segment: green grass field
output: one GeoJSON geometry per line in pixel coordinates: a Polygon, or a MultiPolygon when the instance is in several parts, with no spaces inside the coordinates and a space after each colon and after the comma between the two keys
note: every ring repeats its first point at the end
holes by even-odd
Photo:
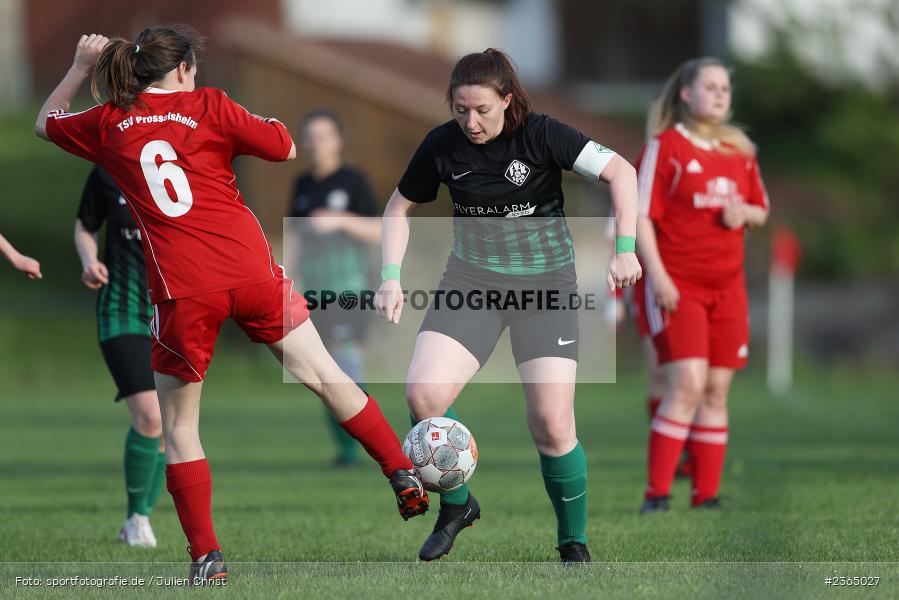
{"type": "MultiPolygon", "coordinates": [[[[328,468],[331,447],[320,404],[300,386],[282,384],[280,370],[265,350],[253,347],[232,327],[219,343],[205,392],[201,432],[213,470],[215,526],[233,573],[227,588],[215,592],[238,598],[404,597],[579,598],[764,598],[899,597],[899,465],[897,377],[885,371],[859,368],[799,371],[795,391],[782,401],[770,398],[758,373],[741,374],[733,390],[731,443],[722,493],[731,499],[726,512],[689,512],[687,483],[676,483],[673,512],[642,519],[637,513],[643,487],[646,433],[643,384],[632,342],[620,345],[619,384],[583,386],[578,389],[578,430],[589,459],[590,546],[596,565],[569,571],[556,564],[554,519],[540,479],[537,455],[526,432],[522,397],[518,386],[483,385],[466,389],[456,408],[479,442],[481,461],[471,485],[482,505],[483,520],[462,535],[450,556],[437,564],[416,564],[417,549],[434,524],[434,514],[405,523],[397,516],[389,489],[373,462],[350,472],[328,468]],[[879,585],[862,589],[824,587],[827,576],[878,576],[879,585]]],[[[42,259],[45,280],[29,283],[0,263],[0,598],[89,597],[170,597],[186,592],[155,584],[153,576],[185,577],[188,555],[170,497],[164,493],[152,519],[161,546],[153,552],[127,548],[115,540],[126,510],[121,462],[128,410],[112,403],[114,390],[96,344],[91,294],[82,288],[70,234],[87,164],[32,137],[32,113],[0,119],[0,178],[8,195],[0,213],[0,230],[24,252],[42,259]],[[16,586],[16,577],[118,577],[142,577],[150,583],[142,588],[16,586]]],[[[388,418],[401,435],[409,428],[401,385],[372,387],[388,418]]]]}
{"type": "MultiPolygon", "coordinates": [[[[758,375],[748,372],[737,379],[732,397],[732,437],[722,494],[732,499],[724,512],[690,512],[686,482],[676,483],[673,512],[644,518],[636,515],[643,484],[646,428],[640,372],[619,372],[619,384],[584,386],[578,389],[578,429],[589,458],[590,547],[597,564],[584,570],[564,570],[555,563],[553,514],[542,487],[536,453],[525,430],[522,398],[517,386],[482,385],[466,390],[456,407],[478,440],[481,460],[471,485],[484,509],[482,521],[462,534],[450,557],[436,564],[415,564],[418,546],[433,525],[433,514],[404,523],[396,514],[388,488],[373,462],[346,472],[328,468],[331,449],[320,403],[301,386],[281,383],[281,371],[265,350],[253,347],[234,328],[220,342],[204,393],[203,438],[215,480],[214,509],[217,531],[234,574],[224,593],[238,597],[393,597],[427,592],[479,597],[837,597],[850,592],[881,597],[899,597],[899,504],[896,485],[899,462],[896,434],[895,378],[881,372],[802,371],[795,391],[782,401],[769,398],[758,375]],[[824,576],[881,576],[878,587],[825,589],[824,576]]],[[[113,386],[101,361],[89,312],[82,319],[0,316],[0,481],[0,597],[90,596],[108,594],[154,597],[180,593],[177,589],[152,585],[141,589],[16,587],[15,577],[186,576],[186,544],[169,497],[164,493],[152,519],[161,546],[153,551],[126,548],[115,539],[125,514],[121,456],[128,420],[126,408],[112,404],[113,386]]],[[[404,433],[408,424],[400,385],[373,388],[396,431],[404,433]]]]}

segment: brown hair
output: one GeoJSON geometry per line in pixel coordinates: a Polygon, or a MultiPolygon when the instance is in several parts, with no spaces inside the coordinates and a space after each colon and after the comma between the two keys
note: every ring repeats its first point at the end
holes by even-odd
{"type": "Polygon", "coordinates": [[[521,84],[511,60],[504,52],[493,48],[489,48],[484,51],[463,56],[456,64],[451,74],[450,81],[446,94],[446,101],[452,106],[454,90],[458,87],[468,85],[478,85],[492,88],[502,98],[509,94],[513,95],[509,106],[505,109],[503,135],[511,135],[521,129],[531,111],[530,99],[521,84]]]}
{"type": "Polygon", "coordinates": [[[301,119],[300,124],[300,128],[301,136],[305,136],[307,128],[313,121],[320,119],[325,119],[331,121],[334,125],[339,135],[342,137],[344,136],[344,128],[342,122],[336,113],[326,108],[317,108],[305,113],[301,119]]]}
{"type": "Polygon", "coordinates": [[[178,24],[145,28],[133,42],[114,37],[103,51],[94,70],[91,82],[91,91],[96,101],[101,102],[104,96],[115,105],[129,111],[135,105],[137,95],[152,84],[163,79],[166,74],[185,62],[190,67],[196,64],[198,52],[203,48],[203,38],[190,26],[178,24]]]}
{"type": "MultiPolygon", "coordinates": [[[[721,124],[708,124],[696,122],[680,95],[681,89],[692,85],[702,69],[709,66],[726,67],[719,59],[711,57],[702,57],[686,61],[678,67],[666,82],[659,96],[651,106],[647,121],[647,137],[654,137],[679,122],[684,124],[686,128],[700,137],[710,140],[718,140],[736,149],[742,154],[748,157],[755,156],[755,146],[741,127],[729,123],[729,117],[721,124]]],[[[719,146],[718,151],[729,152],[728,146],[719,146]]]]}

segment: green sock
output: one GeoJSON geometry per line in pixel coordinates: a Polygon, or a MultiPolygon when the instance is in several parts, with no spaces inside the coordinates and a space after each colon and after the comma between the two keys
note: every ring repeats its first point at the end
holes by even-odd
{"type": "Polygon", "coordinates": [[[142,515],[148,515],[147,497],[155,472],[160,439],[143,436],[131,427],[126,437],[124,460],[126,490],[128,499],[128,516],[135,513],[142,515]]]}
{"type": "Polygon", "coordinates": [[[339,457],[348,462],[353,462],[357,460],[359,444],[338,422],[329,411],[326,417],[331,428],[333,436],[338,448],[338,453],[339,457]]]}
{"type": "Polygon", "coordinates": [[[158,452],[153,476],[148,489],[146,501],[147,514],[149,515],[152,511],[154,506],[160,495],[166,480],[166,456],[164,452],[158,452]]]}
{"type": "MultiPolygon", "coordinates": [[[[445,493],[440,495],[440,501],[441,505],[449,504],[450,505],[464,505],[468,502],[469,496],[469,488],[467,483],[466,483],[451,492],[445,493]]],[[[451,406],[443,416],[455,420],[459,420],[457,414],[451,406]]],[[[411,420],[413,426],[420,422],[414,416],[410,414],[411,420]]]]}
{"type": "Polygon", "coordinates": [[[558,526],[558,542],[560,546],[570,542],[586,544],[587,498],[587,483],[586,456],[579,442],[574,449],[566,455],[555,457],[540,455],[540,463],[546,489],[556,514],[558,526]]]}

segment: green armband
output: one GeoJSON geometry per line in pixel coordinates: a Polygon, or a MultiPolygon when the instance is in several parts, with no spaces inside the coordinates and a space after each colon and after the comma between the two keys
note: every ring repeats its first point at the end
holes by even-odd
{"type": "Polygon", "coordinates": [[[635,252],[636,248],[636,238],[633,236],[617,236],[615,247],[616,254],[622,253],[635,252]]]}
{"type": "Polygon", "coordinates": [[[401,268],[399,264],[392,263],[383,266],[381,272],[381,277],[382,281],[395,280],[399,281],[400,279],[401,268]]]}

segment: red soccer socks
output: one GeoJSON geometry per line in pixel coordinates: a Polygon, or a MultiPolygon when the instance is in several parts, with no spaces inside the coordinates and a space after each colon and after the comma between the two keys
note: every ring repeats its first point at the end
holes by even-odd
{"type": "Polygon", "coordinates": [[[401,446],[394,431],[383,416],[377,403],[372,397],[368,396],[367,403],[359,413],[340,424],[346,432],[359,441],[369,455],[377,461],[386,477],[400,469],[412,470],[411,461],[403,454],[401,446]]]}
{"type": "Polygon", "coordinates": [[[687,447],[689,453],[692,472],[692,481],[691,502],[693,506],[697,506],[708,500],[717,496],[722,474],[728,438],[728,427],[710,427],[693,425],[688,436],[687,447]]]}
{"type": "Polygon", "coordinates": [[[190,546],[191,558],[195,560],[211,551],[220,549],[213,528],[211,509],[212,488],[210,471],[207,460],[203,459],[167,465],[166,470],[167,488],[173,498],[179,519],[190,546]]]}
{"type": "Polygon", "coordinates": [[[645,499],[670,496],[670,488],[675,475],[676,467],[690,430],[690,424],[680,423],[658,415],[652,421],[649,439],[648,462],[648,484],[645,493],[645,499]]]}

